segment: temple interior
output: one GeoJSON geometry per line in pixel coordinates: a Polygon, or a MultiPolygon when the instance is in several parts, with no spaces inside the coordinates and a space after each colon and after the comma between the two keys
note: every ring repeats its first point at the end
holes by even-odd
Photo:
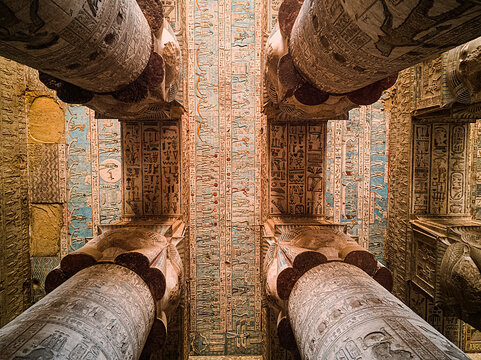
{"type": "Polygon", "coordinates": [[[0,359],[357,360],[420,360],[481,359],[481,1],[473,0],[0,0],[0,359]]]}

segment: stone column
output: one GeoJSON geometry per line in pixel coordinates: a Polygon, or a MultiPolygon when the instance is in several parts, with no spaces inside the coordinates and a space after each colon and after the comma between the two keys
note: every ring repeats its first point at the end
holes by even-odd
{"type": "Polygon", "coordinates": [[[0,350],[2,359],[104,359],[109,360],[138,359],[142,351],[155,318],[155,302],[147,284],[133,270],[114,264],[98,264],[80,271],[51,293],[0,330],[0,350]]]}
{"type": "Polygon", "coordinates": [[[109,1],[87,0],[64,0],[60,1],[46,0],[0,0],[0,55],[39,70],[39,78],[47,87],[56,91],[59,99],[67,103],[84,104],[103,116],[121,119],[158,119],[168,117],[180,80],[181,56],[180,47],[170,26],[163,16],[163,8],[160,0],[115,0],[109,1]]]}
{"type": "Polygon", "coordinates": [[[288,301],[288,314],[301,358],[307,360],[321,359],[325,360],[344,359],[369,359],[374,360],[397,359],[418,359],[429,360],[470,359],[463,352],[365,273],[357,267],[341,262],[329,262],[313,268],[300,277],[293,288],[288,301]]]}
{"type": "MultiPolygon", "coordinates": [[[[289,30],[289,51],[296,69],[315,87],[331,94],[346,94],[370,85],[432,56],[439,54],[475,38],[481,35],[481,6],[478,1],[442,0],[391,1],[381,0],[370,1],[354,0],[305,0],[295,21],[289,17],[284,21],[290,26],[283,26],[289,30]]],[[[290,1],[292,9],[298,9],[297,2],[290,1]]],[[[363,94],[353,94],[359,98],[363,94]]],[[[366,92],[372,93],[375,87],[366,92]]]]}
{"type": "Polygon", "coordinates": [[[37,69],[45,73],[89,91],[103,93],[117,90],[131,83],[139,77],[148,63],[152,48],[152,39],[150,27],[140,8],[135,0],[94,1],[90,0],[61,1],[45,0],[1,0],[0,5],[0,55],[37,69]]]}

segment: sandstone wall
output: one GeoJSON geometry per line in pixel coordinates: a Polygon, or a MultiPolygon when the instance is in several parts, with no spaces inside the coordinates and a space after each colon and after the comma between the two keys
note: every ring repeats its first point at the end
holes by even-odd
{"type": "Polygon", "coordinates": [[[0,326],[2,326],[19,314],[30,305],[30,267],[29,244],[29,220],[27,163],[27,117],[24,96],[26,85],[26,67],[0,57],[0,85],[3,89],[0,93],[0,326]]]}

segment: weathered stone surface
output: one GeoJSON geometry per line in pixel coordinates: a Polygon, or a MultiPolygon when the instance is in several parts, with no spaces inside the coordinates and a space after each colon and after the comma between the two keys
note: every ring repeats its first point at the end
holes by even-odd
{"type": "Polygon", "coordinates": [[[32,238],[31,253],[32,256],[57,256],[59,253],[60,246],[59,242],[61,229],[63,224],[63,205],[59,204],[32,204],[31,209],[31,240],[32,238]]]}
{"type": "Polygon", "coordinates": [[[438,1],[422,0],[405,2],[388,2],[381,0],[366,2],[355,0],[342,1],[336,0],[309,0],[304,2],[292,30],[289,43],[289,48],[296,67],[308,81],[319,89],[332,93],[346,93],[362,88],[419,62],[427,57],[442,53],[450,48],[479,36],[481,29],[480,5],[473,1],[437,0],[438,1]]]}
{"type": "Polygon", "coordinates": [[[461,241],[456,241],[447,247],[441,261],[438,271],[440,274],[439,285],[440,294],[435,299],[437,303],[477,329],[481,329],[481,251],[478,246],[481,241],[481,233],[479,230],[460,227],[453,231],[461,235],[461,241]]]}
{"type": "MultiPolygon", "coordinates": [[[[47,292],[51,291],[68,279],[83,269],[91,267],[101,263],[114,263],[125,267],[133,271],[145,282],[145,286],[150,290],[155,307],[155,315],[153,319],[153,326],[148,338],[146,346],[143,350],[143,356],[159,350],[165,343],[167,334],[167,321],[176,309],[181,298],[182,286],[183,264],[176,247],[179,238],[173,236],[168,238],[158,232],[152,231],[141,227],[127,226],[110,230],[94,238],[81,248],[69,254],[62,259],[60,266],[49,273],[45,282],[45,288],[47,292]]],[[[180,221],[176,228],[182,228],[180,221]]]]}
{"type": "MultiPolygon", "coordinates": [[[[272,103],[267,105],[266,112],[270,111],[270,107],[278,108],[281,112],[293,119],[304,119],[308,118],[321,119],[331,119],[341,114],[345,113],[356,106],[346,95],[329,94],[313,86],[303,78],[295,67],[288,49],[288,37],[282,33],[282,30],[276,26],[273,30],[267,41],[266,48],[266,57],[265,76],[267,93],[272,103]]],[[[295,1],[288,6],[296,6],[300,4],[295,1]]]]}
{"type": "Polygon", "coordinates": [[[386,287],[392,289],[392,279],[390,271],[378,263],[374,255],[361,247],[347,234],[339,230],[338,226],[328,223],[306,226],[300,221],[286,225],[284,229],[276,229],[275,225],[271,219],[264,226],[265,235],[268,246],[264,262],[264,276],[266,296],[271,310],[277,317],[277,335],[280,345],[291,352],[291,356],[295,359],[301,359],[293,336],[287,306],[287,302],[293,289],[304,274],[312,269],[329,262],[343,262],[359,268],[386,287]]]}
{"type": "Polygon", "coordinates": [[[12,61],[0,57],[0,84],[2,88],[0,95],[0,327],[23,311],[30,303],[30,285],[29,226],[27,158],[27,117],[23,95],[25,91],[25,67],[12,61]]]}
{"type": "Polygon", "coordinates": [[[451,50],[447,54],[447,82],[454,99],[459,102],[465,104],[469,104],[481,102],[481,38],[476,39],[451,50]]]}
{"type": "Polygon", "coordinates": [[[430,359],[435,360],[470,359],[435,329],[420,318],[398,299],[392,295],[363,272],[350,265],[336,262],[319,265],[304,274],[297,282],[289,298],[289,316],[302,359],[338,359],[349,355],[356,357],[384,360],[389,358],[406,359],[430,359]]]}
{"type": "Polygon", "coordinates": [[[32,103],[29,105],[28,114],[28,125],[29,135],[28,139],[29,143],[60,143],[64,140],[65,126],[65,117],[64,112],[58,102],[51,98],[43,96],[34,99],[32,103]]]}
{"type": "Polygon", "coordinates": [[[134,81],[144,69],[149,59],[152,43],[150,28],[140,8],[134,0],[122,1],[72,1],[59,3],[49,0],[30,2],[21,2],[8,0],[0,3],[5,26],[0,39],[0,54],[7,57],[90,91],[103,92],[113,91],[134,81]]]}
{"type": "Polygon", "coordinates": [[[407,280],[410,272],[407,265],[408,250],[412,247],[408,233],[410,210],[410,176],[412,163],[411,159],[412,133],[412,117],[411,113],[414,109],[413,69],[411,68],[400,73],[399,79],[391,91],[392,96],[386,100],[386,109],[390,112],[389,121],[389,141],[390,145],[389,158],[389,193],[388,210],[389,216],[387,222],[388,231],[386,236],[385,255],[387,267],[393,271],[393,294],[407,303],[408,295],[407,280]]]}
{"type": "Polygon", "coordinates": [[[155,310],[154,301],[146,284],[139,276],[129,269],[113,264],[101,264],[83,270],[0,330],[0,347],[3,359],[34,358],[59,358],[66,359],[74,357],[104,359],[138,359],[144,345],[153,322],[155,310]]]}
{"type": "Polygon", "coordinates": [[[29,171],[30,201],[33,203],[61,203],[66,196],[60,192],[63,187],[61,183],[60,172],[60,164],[61,160],[59,152],[59,144],[28,144],[28,163],[29,171]]]}
{"type": "Polygon", "coordinates": [[[127,86],[114,92],[106,94],[94,94],[93,98],[85,104],[104,116],[122,119],[148,119],[157,120],[169,117],[170,107],[168,103],[172,102],[180,85],[181,55],[180,46],[172,29],[167,20],[164,20],[158,31],[153,33],[153,49],[146,66],[138,78],[127,86]]]}

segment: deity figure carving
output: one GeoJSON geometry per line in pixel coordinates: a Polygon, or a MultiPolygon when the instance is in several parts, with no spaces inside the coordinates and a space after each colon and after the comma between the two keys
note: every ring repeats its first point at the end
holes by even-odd
{"type": "Polygon", "coordinates": [[[461,227],[454,230],[461,235],[461,241],[455,242],[448,246],[441,261],[440,272],[440,280],[441,294],[440,305],[452,311],[462,319],[471,325],[477,328],[481,328],[481,231],[461,227]]]}

